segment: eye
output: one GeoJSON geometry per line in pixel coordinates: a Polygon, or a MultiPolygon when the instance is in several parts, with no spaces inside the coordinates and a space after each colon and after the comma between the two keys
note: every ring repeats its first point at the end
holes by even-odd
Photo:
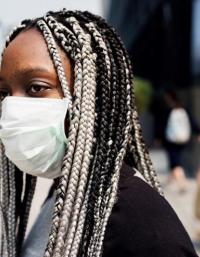
{"type": "Polygon", "coordinates": [[[9,92],[7,90],[1,89],[0,90],[0,101],[3,101],[5,97],[9,96],[9,92]]]}
{"type": "Polygon", "coordinates": [[[51,89],[51,87],[47,85],[33,84],[29,86],[27,92],[28,94],[33,95],[40,95],[44,93],[46,91],[51,89]]]}

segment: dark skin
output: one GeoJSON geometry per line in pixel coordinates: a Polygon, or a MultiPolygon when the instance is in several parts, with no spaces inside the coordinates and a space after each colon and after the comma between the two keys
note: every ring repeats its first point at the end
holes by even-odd
{"type": "MultiPolygon", "coordinates": [[[[36,28],[32,28],[20,33],[8,46],[5,50],[2,61],[0,71],[0,97],[2,101],[7,96],[33,97],[46,98],[63,98],[63,92],[54,66],[45,41],[41,33],[36,28]]],[[[73,92],[73,76],[72,67],[69,59],[64,52],[58,46],[58,49],[69,85],[71,93],[73,92]]],[[[69,123],[67,121],[67,116],[66,114],[65,123],[65,133],[68,134],[69,123]]]]}
{"type": "MultiPolygon", "coordinates": [[[[0,71],[0,93],[1,99],[7,96],[33,97],[52,98],[63,98],[63,94],[59,80],[43,36],[36,28],[31,28],[31,29],[21,32],[8,46],[5,50],[2,61],[0,71]]],[[[73,74],[69,59],[62,50],[58,48],[64,68],[67,80],[69,84],[71,93],[73,90],[73,74]]]]}

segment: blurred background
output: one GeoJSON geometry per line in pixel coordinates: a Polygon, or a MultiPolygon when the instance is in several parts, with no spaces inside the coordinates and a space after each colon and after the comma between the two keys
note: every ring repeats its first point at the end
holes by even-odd
{"type": "MultiPolygon", "coordinates": [[[[8,0],[0,3],[0,46],[2,50],[5,38],[14,25],[18,24],[22,19],[29,18],[44,14],[47,10],[58,10],[62,8],[71,9],[88,10],[104,17],[108,22],[114,26],[122,38],[131,58],[135,78],[134,83],[138,108],[144,136],[149,149],[155,167],[159,175],[166,197],[177,213],[191,237],[196,248],[200,252],[200,160],[199,156],[200,150],[200,47],[200,0],[74,0],[55,0],[15,1],[8,0]],[[168,129],[170,113],[177,108],[185,110],[188,122],[182,123],[182,129],[191,134],[189,139],[181,144],[176,142],[169,142],[166,131],[168,129]]],[[[48,183],[42,180],[38,186],[35,199],[37,203],[42,201],[40,186],[46,183],[48,188],[48,183]]],[[[37,213],[33,211],[33,221],[37,213]]]]}

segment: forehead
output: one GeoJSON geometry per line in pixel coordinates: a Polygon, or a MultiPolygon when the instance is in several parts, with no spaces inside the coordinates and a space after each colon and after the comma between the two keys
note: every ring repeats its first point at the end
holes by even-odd
{"type": "Polygon", "coordinates": [[[34,65],[39,63],[41,65],[52,65],[51,59],[45,42],[43,37],[41,33],[36,29],[29,29],[29,30],[22,32],[12,41],[10,43],[7,48],[6,48],[3,56],[1,68],[6,68],[7,66],[11,67],[20,66],[34,65]]]}
{"type": "MultiPolygon", "coordinates": [[[[5,50],[3,56],[1,66],[1,73],[8,72],[15,70],[39,67],[37,66],[43,67],[52,71],[54,67],[52,60],[45,41],[40,31],[39,32],[36,28],[33,28],[23,31],[17,35],[15,39],[10,42],[8,46],[5,50]]],[[[61,56],[62,62],[66,70],[70,69],[70,61],[62,50],[58,46],[58,50],[61,56]]]]}

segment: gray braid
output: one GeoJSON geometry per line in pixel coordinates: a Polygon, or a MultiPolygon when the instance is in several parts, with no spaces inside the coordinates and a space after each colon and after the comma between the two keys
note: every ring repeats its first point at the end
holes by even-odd
{"type": "Polygon", "coordinates": [[[7,159],[5,155],[5,152],[4,147],[2,143],[0,143],[1,155],[1,167],[2,185],[1,187],[2,191],[2,200],[1,198],[2,204],[2,210],[5,215],[8,211],[9,201],[9,185],[8,170],[7,159]]]}
{"type": "MultiPolygon", "coordinates": [[[[88,69],[88,74],[86,73],[88,77],[88,91],[86,94],[89,102],[85,103],[87,108],[86,113],[88,126],[87,128],[87,132],[85,131],[86,136],[85,147],[85,151],[80,174],[80,179],[79,184],[77,190],[77,194],[74,206],[74,211],[72,214],[72,220],[71,224],[74,225],[69,228],[69,234],[68,239],[73,238],[76,231],[76,227],[80,212],[81,206],[83,203],[88,177],[89,168],[91,156],[91,152],[93,141],[94,126],[95,116],[95,103],[94,98],[95,100],[96,86],[96,68],[95,64],[96,56],[92,51],[90,38],[87,33],[84,39],[84,32],[78,24],[77,20],[76,23],[79,29],[79,32],[83,34],[83,38],[85,45],[82,49],[83,53],[83,58],[84,56],[84,48],[86,48],[86,52],[88,49],[88,59],[84,58],[83,64],[83,69],[87,72],[88,69]]],[[[69,240],[66,240],[67,244],[67,247],[65,251],[66,256],[71,256],[69,240]]]]}
{"type": "Polygon", "coordinates": [[[3,211],[2,205],[0,205],[0,255],[6,257],[8,257],[8,247],[7,234],[6,221],[3,211]]]}
{"type": "MultiPolygon", "coordinates": [[[[54,250],[58,257],[64,245],[64,235],[67,230],[67,225],[71,216],[73,212],[72,208],[74,204],[79,210],[80,206],[80,203],[76,204],[77,201],[82,201],[79,196],[75,202],[76,194],[80,195],[84,195],[85,186],[87,181],[86,179],[89,165],[90,155],[90,151],[92,140],[92,132],[90,132],[93,127],[94,119],[92,120],[87,119],[95,115],[90,115],[90,111],[93,109],[90,102],[88,102],[91,92],[94,99],[95,94],[95,90],[91,91],[88,87],[92,86],[95,88],[95,80],[94,76],[91,83],[88,75],[92,73],[93,67],[92,63],[93,55],[89,53],[92,52],[90,46],[90,42],[88,37],[84,35],[75,18],[69,18],[68,20],[71,24],[73,28],[74,33],[77,33],[78,35],[79,42],[83,44],[82,48],[83,68],[84,72],[83,76],[83,80],[81,112],[79,132],[77,140],[76,150],[74,158],[74,163],[72,166],[72,171],[73,177],[70,177],[70,179],[66,196],[65,203],[61,220],[60,231],[58,231],[57,246],[54,250]],[[91,125],[90,130],[88,130],[88,124],[91,125]],[[84,151],[87,153],[84,156],[84,151]],[[79,180],[79,175],[80,177],[80,183],[79,180]],[[85,146],[87,148],[84,150],[85,146]]],[[[70,224],[76,223],[77,216],[75,214],[72,219],[75,222],[70,224]]],[[[71,242],[72,238],[65,241],[68,243],[68,247],[71,242]]],[[[65,253],[67,257],[68,252],[68,248],[65,253]]],[[[72,232],[74,228],[72,226],[71,230],[72,232]]]]}
{"type": "MultiPolygon", "coordinates": [[[[68,178],[70,173],[70,169],[72,162],[72,157],[74,153],[77,135],[79,121],[80,119],[80,114],[82,83],[82,71],[81,52],[79,49],[79,44],[76,44],[76,52],[71,52],[71,57],[75,59],[75,66],[74,70],[75,74],[74,91],[76,93],[77,97],[73,103],[72,112],[72,117],[70,121],[70,125],[68,137],[68,149],[66,157],[64,158],[63,171],[64,175],[60,182],[57,192],[57,196],[54,213],[53,215],[52,226],[49,238],[50,239],[44,256],[51,256],[54,244],[57,236],[57,232],[59,225],[59,212],[62,210],[64,203],[63,197],[65,196],[66,192],[65,193],[68,183],[68,178]]],[[[61,24],[57,23],[51,16],[47,16],[45,19],[48,23],[49,27],[53,28],[54,25],[54,30],[55,36],[59,39],[61,39],[62,46],[66,51],[70,51],[69,45],[74,45],[70,38],[68,38],[69,44],[66,40],[64,34],[58,33],[58,29],[61,28],[71,36],[73,40],[77,40],[76,39],[72,32],[65,27],[61,24]]]]}
{"type": "MultiPolygon", "coordinates": [[[[101,35],[96,28],[94,23],[92,22],[86,24],[85,25],[92,34],[96,43],[97,43],[102,50],[104,54],[105,58],[105,64],[107,68],[108,76],[109,79],[111,79],[111,65],[110,60],[108,55],[108,51],[105,43],[101,35]]],[[[99,226],[100,218],[100,213],[99,215],[101,200],[101,193],[103,184],[102,182],[99,190],[100,192],[100,198],[98,201],[98,203],[95,208],[95,226],[97,227],[99,226]]],[[[110,151],[109,146],[111,146],[111,141],[112,141],[111,137],[108,141],[108,150],[107,154],[109,155],[110,151]]],[[[94,236],[91,241],[95,240],[95,233],[97,232],[94,232],[94,236]]],[[[108,163],[105,163],[105,167],[107,164],[108,163]]],[[[76,256],[75,254],[74,256],[76,256]]],[[[110,85],[109,86],[110,88],[110,85]]],[[[92,242],[91,243],[92,245],[92,242]]],[[[74,250],[75,252],[75,249],[74,250]]]]}
{"type": "MultiPolygon", "coordinates": [[[[89,182],[89,186],[87,194],[86,192],[85,202],[81,210],[80,215],[79,223],[77,227],[78,231],[77,229],[76,235],[74,239],[74,243],[73,243],[71,252],[70,256],[73,257],[77,256],[78,248],[82,235],[82,233],[81,229],[83,229],[84,221],[85,217],[85,213],[88,199],[92,177],[94,170],[92,169],[91,179],[89,182]]],[[[109,79],[111,74],[110,71],[110,62],[106,46],[100,34],[96,28],[95,27],[94,23],[90,22],[91,23],[85,24],[85,25],[92,34],[96,43],[98,44],[101,49],[102,47],[103,52],[105,56],[105,63],[107,67],[108,73],[108,75],[109,79]]],[[[98,213],[98,208],[96,210],[98,213]]]]}
{"type": "Polygon", "coordinates": [[[0,199],[1,207],[1,235],[2,239],[1,244],[1,251],[5,252],[5,256],[7,252],[8,257],[15,257],[16,253],[16,249],[15,242],[16,241],[15,234],[15,224],[16,226],[15,217],[15,177],[14,166],[9,162],[8,162],[4,152],[4,148],[2,144],[3,143],[0,144],[1,148],[1,201],[0,199]]]}
{"type": "Polygon", "coordinates": [[[40,20],[37,23],[39,27],[43,34],[45,40],[49,49],[49,51],[52,56],[53,61],[57,71],[58,77],[60,81],[64,95],[65,97],[69,99],[70,103],[70,108],[71,106],[71,95],[69,90],[69,86],[67,81],[65,73],[60,56],[57,49],[55,41],[50,30],[45,22],[46,21],[40,20]]]}
{"type": "Polygon", "coordinates": [[[15,257],[16,255],[16,241],[15,234],[16,230],[15,209],[16,196],[15,181],[15,168],[13,164],[9,161],[9,168],[8,172],[9,180],[9,189],[10,195],[9,200],[8,217],[8,247],[9,257],[15,257]]]}
{"type": "Polygon", "coordinates": [[[7,255],[8,257],[8,248],[7,229],[7,223],[6,219],[9,203],[9,198],[8,181],[7,174],[5,174],[5,172],[7,169],[6,158],[4,152],[4,148],[1,142],[0,144],[0,189],[0,254],[2,257],[4,253],[6,257],[7,255]]]}

